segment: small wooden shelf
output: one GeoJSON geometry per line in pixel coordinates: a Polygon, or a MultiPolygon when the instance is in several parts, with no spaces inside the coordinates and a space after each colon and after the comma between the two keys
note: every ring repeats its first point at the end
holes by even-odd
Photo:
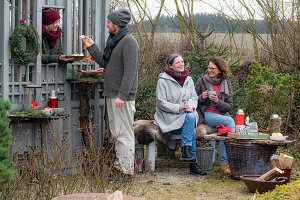
{"type": "Polygon", "coordinates": [[[70,78],[65,80],[72,83],[92,83],[90,84],[95,83],[100,83],[104,82],[104,79],[72,79],[70,78]]]}
{"type": "Polygon", "coordinates": [[[11,119],[12,122],[34,123],[42,123],[46,121],[52,120],[63,119],[69,117],[66,115],[59,115],[43,116],[27,116],[13,115],[9,115],[8,118],[11,119]]]}

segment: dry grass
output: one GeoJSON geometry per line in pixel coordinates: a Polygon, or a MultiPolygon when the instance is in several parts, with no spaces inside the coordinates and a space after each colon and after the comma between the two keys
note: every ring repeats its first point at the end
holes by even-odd
{"type": "MultiPolygon", "coordinates": [[[[230,176],[223,175],[220,171],[220,167],[215,163],[212,170],[210,170],[206,176],[198,176],[189,174],[188,164],[183,164],[178,161],[179,157],[175,159],[170,159],[158,158],[156,162],[156,171],[152,173],[137,174],[134,186],[134,188],[143,187],[145,188],[143,195],[145,199],[165,200],[167,199],[171,200],[180,199],[188,200],[193,199],[209,199],[213,200],[224,199],[248,199],[252,198],[254,194],[250,193],[243,181],[239,181],[231,179],[230,176]]],[[[291,182],[292,181],[298,180],[300,176],[300,164],[298,160],[296,160],[293,167],[291,182]]]]}
{"type": "MultiPolygon", "coordinates": [[[[157,158],[156,163],[156,171],[152,172],[136,173],[133,181],[128,183],[116,181],[110,182],[107,177],[113,170],[110,152],[113,149],[102,149],[93,156],[92,155],[88,161],[85,156],[79,155],[71,159],[66,159],[69,149],[65,140],[62,144],[57,146],[53,145],[50,151],[41,153],[40,151],[25,152],[21,157],[15,157],[14,161],[15,179],[11,182],[6,184],[2,193],[0,193],[1,199],[50,199],[56,196],[65,194],[84,193],[112,193],[117,190],[121,190],[125,194],[133,196],[159,200],[172,199],[247,199],[253,196],[247,189],[243,182],[234,180],[220,173],[220,167],[216,165],[206,176],[189,175],[188,169],[188,165],[178,161],[180,153],[176,152],[176,159],[171,160],[162,158],[157,158]]],[[[300,164],[297,159],[293,167],[292,180],[300,179],[300,164]]]]}
{"type": "MultiPolygon", "coordinates": [[[[252,35],[248,33],[237,33],[233,34],[233,37],[229,37],[229,35],[225,33],[212,33],[212,35],[211,36],[207,38],[206,42],[208,43],[213,42],[217,48],[221,46],[230,48],[230,56],[234,59],[243,58],[246,60],[250,60],[254,59],[254,55],[253,44],[252,35]]],[[[156,42],[164,41],[168,41],[172,43],[174,45],[182,45],[182,39],[180,35],[180,33],[156,33],[155,38],[156,42]]],[[[269,39],[267,34],[260,34],[260,38],[261,36],[266,42],[268,38],[269,39]]],[[[258,44],[260,49],[262,48],[262,44],[258,44]]]]}
{"type": "MultiPolygon", "coordinates": [[[[113,164],[114,156],[111,152],[114,152],[113,144],[107,147],[103,147],[94,154],[88,156],[87,152],[78,149],[77,154],[69,157],[70,151],[70,137],[54,137],[55,134],[49,131],[49,137],[47,141],[48,149],[36,147],[28,151],[21,150],[22,154],[12,155],[13,161],[13,167],[15,174],[14,180],[4,185],[4,190],[0,194],[1,199],[51,199],[59,195],[77,193],[112,193],[117,190],[122,190],[124,194],[129,194],[137,196],[141,193],[142,187],[138,190],[132,190],[134,181],[129,183],[108,178],[114,177],[115,173],[113,164]]],[[[26,133],[32,135],[38,135],[31,133],[26,133]]],[[[25,148],[20,146],[20,149],[25,148]]]]}

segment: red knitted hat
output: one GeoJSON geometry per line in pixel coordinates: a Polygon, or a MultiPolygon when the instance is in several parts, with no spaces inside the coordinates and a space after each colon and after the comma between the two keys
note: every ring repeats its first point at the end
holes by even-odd
{"type": "Polygon", "coordinates": [[[46,26],[53,23],[59,19],[61,18],[59,14],[54,10],[50,8],[45,10],[42,13],[42,24],[46,26]]]}

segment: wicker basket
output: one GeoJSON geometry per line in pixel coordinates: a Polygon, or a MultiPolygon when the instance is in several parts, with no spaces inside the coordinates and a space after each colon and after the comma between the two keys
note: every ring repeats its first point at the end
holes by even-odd
{"type": "Polygon", "coordinates": [[[234,178],[239,179],[243,175],[261,175],[265,173],[270,170],[270,159],[272,155],[276,152],[277,146],[265,145],[246,143],[225,142],[227,154],[231,171],[234,178]]]}
{"type": "Polygon", "coordinates": [[[196,152],[198,163],[198,165],[204,170],[211,170],[212,168],[213,163],[213,159],[214,147],[198,147],[196,148],[196,152]]]}

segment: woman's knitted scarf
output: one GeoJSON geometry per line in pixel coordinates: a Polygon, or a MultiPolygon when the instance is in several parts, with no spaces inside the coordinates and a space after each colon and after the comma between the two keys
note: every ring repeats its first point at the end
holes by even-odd
{"type": "Polygon", "coordinates": [[[58,26],[57,31],[48,31],[44,25],[42,25],[42,29],[43,35],[46,39],[47,40],[50,47],[50,48],[54,48],[56,45],[57,40],[60,36],[61,35],[61,31],[59,27],[58,26]]]}
{"type": "Polygon", "coordinates": [[[108,63],[109,60],[112,52],[115,47],[122,38],[129,33],[130,33],[129,29],[127,27],[123,27],[125,28],[121,28],[115,35],[110,34],[108,38],[107,39],[105,48],[103,54],[103,60],[106,62],[104,63],[108,63]]]}
{"type": "Polygon", "coordinates": [[[228,86],[227,81],[224,80],[226,79],[212,78],[208,76],[210,75],[206,74],[205,74],[202,79],[204,83],[207,90],[212,91],[214,90],[213,85],[220,84],[219,94],[218,96],[224,95],[227,96],[229,95],[229,90],[228,86]]]}
{"type": "Polygon", "coordinates": [[[185,70],[180,74],[182,75],[175,74],[174,72],[167,70],[165,70],[165,72],[175,79],[182,87],[187,77],[188,75],[189,77],[189,73],[187,69],[183,69],[185,70]]]}

